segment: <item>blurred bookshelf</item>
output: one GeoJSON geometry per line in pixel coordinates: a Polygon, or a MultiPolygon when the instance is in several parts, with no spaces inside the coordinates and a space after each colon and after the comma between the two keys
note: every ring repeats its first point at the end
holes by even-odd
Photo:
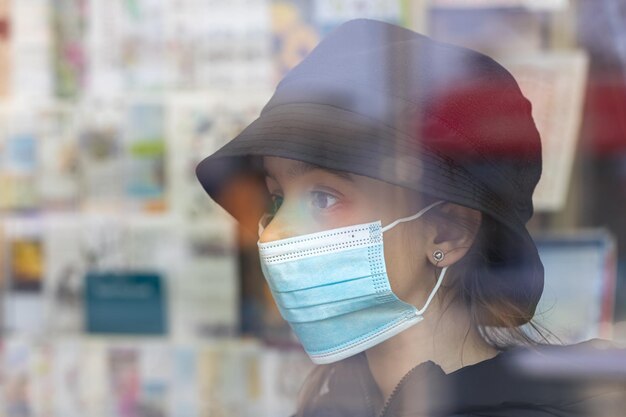
{"type": "MultiPolygon", "coordinates": [[[[361,17],[385,20],[491,54],[514,73],[532,102],[546,146],[544,174],[535,199],[539,211],[529,226],[537,233],[556,225],[577,231],[584,217],[571,203],[585,183],[575,175],[579,155],[581,116],[590,63],[587,53],[575,44],[578,1],[469,1],[351,0],[184,0],[155,2],[144,0],[0,0],[0,362],[0,416],[181,416],[290,416],[301,383],[312,366],[276,309],[259,268],[255,241],[243,237],[235,222],[208,197],[195,178],[195,165],[233,137],[257,117],[279,79],[312,49],[325,34],[346,20],[361,17]],[[565,216],[568,224],[557,224],[565,216]]],[[[597,254],[592,243],[587,255],[616,262],[616,248],[608,243],[597,254]]],[[[588,242],[588,233],[566,238],[542,240],[558,256],[558,242],[588,242]]],[[[611,322],[613,311],[594,312],[589,321],[611,322]]],[[[615,236],[592,234],[597,241],[610,243],[615,236]]]]}

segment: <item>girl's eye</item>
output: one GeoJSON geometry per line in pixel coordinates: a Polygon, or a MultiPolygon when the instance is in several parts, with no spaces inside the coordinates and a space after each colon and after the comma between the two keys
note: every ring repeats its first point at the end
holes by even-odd
{"type": "Polygon", "coordinates": [[[331,207],[337,203],[338,198],[328,193],[324,192],[316,191],[311,192],[312,200],[312,204],[315,208],[320,209],[327,209],[331,207]]]}
{"type": "Polygon", "coordinates": [[[271,199],[270,206],[268,209],[268,213],[274,216],[282,204],[283,200],[283,197],[275,194],[271,194],[271,199]]]}

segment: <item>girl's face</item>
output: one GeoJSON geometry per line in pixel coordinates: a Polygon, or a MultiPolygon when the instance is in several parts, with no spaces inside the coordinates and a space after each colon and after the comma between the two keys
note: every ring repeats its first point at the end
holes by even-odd
{"type": "MultiPolygon", "coordinates": [[[[374,179],[341,171],[330,170],[298,161],[277,157],[264,157],[265,181],[272,200],[272,206],[260,223],[265,227],[259,238],[259,242],[268,242],[345,226],[381,220],[383,227],[399,218],[409,216],[418,212],[423,206],[408,189],[374,179]]],[[[423,293],[432,287],[432,275],[425,278],[425,274],[434,275],[427,254],[430,249],[429,238],[432,234],[429,225],[421,219],[401,223],[384,233],[384,250],[387,271],[393,291],[403,300],[418,305],[423,303],[423,293]]]]}

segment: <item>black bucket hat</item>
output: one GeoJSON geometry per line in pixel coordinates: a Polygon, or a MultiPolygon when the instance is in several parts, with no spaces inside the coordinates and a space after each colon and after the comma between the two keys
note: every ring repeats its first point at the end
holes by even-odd
{"type": "Polygon", "coordinates": [[[196,176],[210,197],[241,222],[242,227],[255,233],[263,207],[256,200],[266,198],[261,162],[261,156],[277,156],[371,177],[478,210],[496,221],[505,237],[498,240],[504,257],[499,260],[499,285],[507,286],[525,311],[534,310],[543,290],[544,271],[534,242],[525,226],[533,213],[532,195],[542,170],[540,137],[531,114],[531,104],[523,95],[511,74],[494,60],[473,50],[441,42],[398,26],[369,19],[357,19],[345,23],[326,36],[312,52],[283,78],[258,118],[227,144],[201,161],[196,168],[196,176]]]}

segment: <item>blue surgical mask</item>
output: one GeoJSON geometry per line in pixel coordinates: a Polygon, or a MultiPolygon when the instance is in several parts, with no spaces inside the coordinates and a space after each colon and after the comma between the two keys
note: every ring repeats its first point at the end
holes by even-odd
{"type": "Polygon", "coordinates": [[[282,317],[287,321],[313,362],[317,364],[332,363],[359,353],[386,340],[423,320],[423,314],[440,286],[447,268],[442,268],[435,286],[421,310],[399,299],[392,291],[385,267],[383,243],[383,233],[400,223],[416,219],[433,207],[444,202],[439,201],[428,206],[412,216],[399,219],[384,227],[380,221],[355,225],[262,243],[258,242],[262,270],[282,317]]]}

